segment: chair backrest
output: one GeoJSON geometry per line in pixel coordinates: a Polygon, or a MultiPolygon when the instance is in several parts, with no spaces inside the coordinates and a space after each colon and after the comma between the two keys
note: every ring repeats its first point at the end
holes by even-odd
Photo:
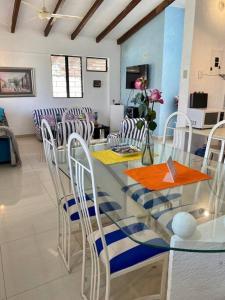
{"type": "MultiPolygon", "coordinates": [[[[186,152],[190,152],[191,150],[192,134],[193,130],[192,129],[192,125],[190,120],[187,116],[187,115],[181,112],[173,112],[167,119],[165,123],[163,137],[163,144],[167,143],[166,142],[166,138],[168,137],[168,131],[172,133],[173,139],[173,147],[176,148],[180,149],[184,149],[185,141],[185,136],[187,132],[188,135],[187,148],[186,152]]],[[[170,134],[169,134],[170,137],[172,135],[170,134]]]]}
{"type": "Polygon", "coordinates": [[[43,144],[44,150],[45,155],[51,178],[53,183],[57,199],[57,205],[64,198],[65,200],[65,192],[61,178],[59,172],[58,162],[57,151],[54,138],[50,127],[47,121],[43,119],[41,124],[41,128],[43,140],[43,144]]]}
{"type": "Polygon", "coordinates": [[[209,159],[210,152],[211,146],[213,141],[217,141],[219,147],[217,151],[218,151],[218,162],[222,162],[225,163],[224,155],[225,149],[225,136],[215,136],[216,130],[219,128],[224,126],[225,124],[225,120],[222,120],[214,126],[211,130],[209,135],[207,144],[205,154],[205,158],[208,159],[209,159]]]}
{"type": "Polygon", "coordinates": [[[58,146],[62,146],[65,148],[67,144],[69,135],[74,132],[76,132],[82,136],[87,143],[89,145],[93,135],[94,131],[94,122],[87,120],[81,120],[77,119],[75,120],[67,121],[63,120],[63,121],[64,122],[58,123],[57,130],[57,144],[58,146]]]}
{"type": "Polygon", "coordinates": [[[122,138],[124,141],[129,140],[130,140],[134,141],[137,146],[141,146],[143,141],[144,141],[144,138],[146,130],[146,126],[143,126],[141,130],[137,128],[136,123],[141,120],[145,122],[145,119],[143,118],[137,118],[129,119],[127,118],[123,120],[121,124],[120,134],[122,138]]]}
{"type": "MultiPolygon", "coordinates": [[[[68,157],[72,189],[74,194],[75,199],[78,199],[77,202],[78,211],[80,219],[83,237],[86,237],[90,247],[91,255],[93,260],[94,268],[91,278],[100,278],[100,269],[98,253],[97,248],[95,241],[94,231],[88,209],[88,203],[85,192],[87,183],[89,191],[91,186],[95,211],[96,219],[99,232],[98,241],[102,246],[103,250],[103,254],[106,262],[106,270],[109,274],[110,270],[109,263],[109,257],[102,225],[97,198],[95,180],[92,159],[89,151],[88,146],[84,140],[80,135],[76,133],[72,133],[69,138],[68,145],[68,157]],[[82,157],[73,153],[74,145],[78,145],[81,149],[82,157]]],[[[95,288],[91,289],[91,294],[90,299],[98,299],[99,287],[98,283],[95,288]]]]}

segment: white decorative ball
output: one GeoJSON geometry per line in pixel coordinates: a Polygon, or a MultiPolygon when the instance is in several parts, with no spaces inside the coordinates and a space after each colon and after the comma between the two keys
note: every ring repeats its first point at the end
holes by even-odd
{"type": "Polygon", "coordinates": [[[174,233],[175,234],[181,238],[185,239],[186,238],[190,237],[195,231],[197,227],[197,223],[195,219],[190,213],[184,212],[178,212],[173,218],[172,225],[172,229],[174,233]]]}

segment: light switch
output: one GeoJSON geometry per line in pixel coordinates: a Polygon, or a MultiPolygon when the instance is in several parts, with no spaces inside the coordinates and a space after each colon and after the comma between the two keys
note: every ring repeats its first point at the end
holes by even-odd
{"type": "Polygon", "coordinates": [[[187,79],[188,77],[188,70],[184,70],[183,73],[183,79],[187,79]]]}

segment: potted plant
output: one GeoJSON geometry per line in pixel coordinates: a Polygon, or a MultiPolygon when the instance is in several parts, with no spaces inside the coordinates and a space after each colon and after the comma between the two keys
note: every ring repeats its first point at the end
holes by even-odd
{"type": "Polygon", "coordinates": [[[152,136],[154,131],[157,127],[156,118],[156,112],[154,108],[155,103],[164,104],[164,101],[162,97],[162,92],[156,89],[147,90],[147,81],[142,77],[135,80],[135,89],[141,90],[136,95],[132,101],[133,103],[138,105],[139,113],[139,117],[146,119],[138,121],[136,126],[140,131],[146,125],[146,130],[144,147],[142,157],[142,165],[150,165],[154,163],[154,144],[152,136]]]}

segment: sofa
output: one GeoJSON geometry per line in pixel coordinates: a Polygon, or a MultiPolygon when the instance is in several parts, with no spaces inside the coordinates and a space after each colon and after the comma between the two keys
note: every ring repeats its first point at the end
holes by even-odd
{"type": "Polygon", "coordinates": [[[9,126],[8,123],[5,113],[3,108],[0,107],[0,164],[5,163],[12,163],[10,164],[14,166],[17,165],[21,165],[21,159],[20,157],[18,145],[15,137],[13,132],[9,126]]]}
{"type": "Polygon", "coordinates": [[[35,131],[36,137],[37,135],[38,140],[42,141],[41,132],[41,122],[43,118],[47,120],[53,132],[54,137],[56,138],[57,132],[57,123],[61,122],[64,112],[69,110],[70,113],[76,115],[80,115],[86,113],[92,113],[92,109],[89,107],[75,107],[73,108],[45,108],[37,109],[33,111],[33,119],[35,131]]]}

